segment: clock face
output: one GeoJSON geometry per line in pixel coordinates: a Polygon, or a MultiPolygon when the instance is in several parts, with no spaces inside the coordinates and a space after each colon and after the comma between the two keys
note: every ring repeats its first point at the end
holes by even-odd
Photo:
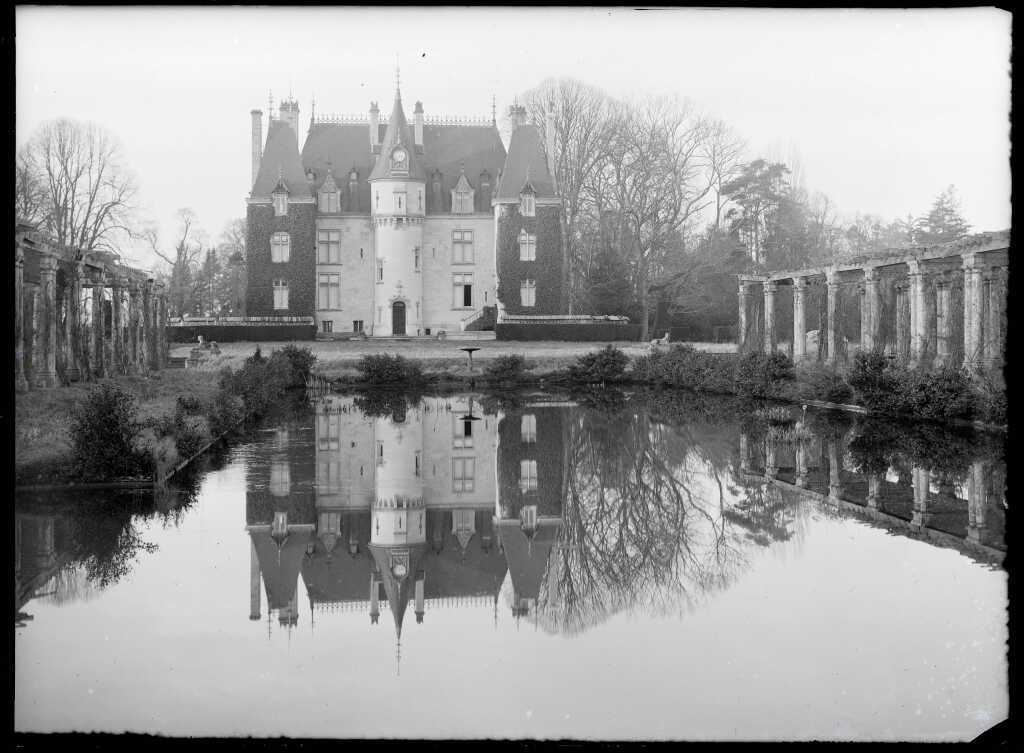
{"type": "Polygon", "coordinates": [[[406,157],[406,153],[403,149],[399,148],[393,152],[393,158],[396,162],[401,163],[405,161],[406,157]]]}
{"type": "Polygon", "coordinates": [[[398,563],[393,568],[393,572],[396,578],[400,578],[404,577],[407,573],[407,569],[404,564],[398,563]]]}

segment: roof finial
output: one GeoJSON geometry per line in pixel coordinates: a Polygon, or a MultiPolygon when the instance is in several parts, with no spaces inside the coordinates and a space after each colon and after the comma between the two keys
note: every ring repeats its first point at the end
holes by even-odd
{"type": "Polygon", "coordinates": [[[492,92],[492,125],[496,125],[496,97],[492,92]]]}
{"type": "Polygon", "coordinates": [[[399,55],[400,54],[396,53],[396,99],[400,99],[400,70],[399,55]]]}
{"type": "Polygon", "coordinates": [[[268,89],[268,118],[273,120],[273,100],[272,89],[268,89]]]}

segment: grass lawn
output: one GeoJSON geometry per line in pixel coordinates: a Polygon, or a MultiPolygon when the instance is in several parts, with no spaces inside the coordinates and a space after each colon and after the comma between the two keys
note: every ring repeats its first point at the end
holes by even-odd
{"type": "MultiPolygon", "coordinates": [[[[82,401],[95,383],[84,382],[52,389],[34,390],[16,395],[15,428],[15,462],[16,484],[38,484],[59,483],[67,477],[71,448],[69,432],[70,414],[75,405],[82,401]]],[[[140,419],[172,413],[178,396],[188,394],[203,398],[214,395],[217,387],[216,375],[208,371],[171,369],[158,372],[150,377],[130,376],[114,377],[112,381],[134,394],[138,400],[140,419]]]]}
{"type": "MultiPolygon", "coordinates": [[[[313,372],[330,379],[357,375],[356,364],[363,355],[389,353],[423,361],[424,371],[456,377],[469,375],[467,354],[459,348],[468,347],[480,348],[472,355],[478,372],[489,360],[501,355],[520,354],[526,358],[528,368],[536,375],[566,368],[580,356],[611,344],[623,351],[631,358],[648,352],[648,344],[635,342],[575,342],[553,341],[522,342],[489,340],[479,341],[393,340],[348,341],[305,341],[295,343],[303,347],[309,346],[317,357],[313,372]]],[[[276,342],[235,342],[219,344],[221,355],[203,361],[197,370],[216,371],[225,366],[240,367],[245,358],[252,354],[258,343],[264,356],[287,343],[276,342]]],[[[736,345],[731,343],[689,343],[698,349],[709,352],[735,353],[736,345]]],[[[193,345],[172,345],[171,356],[187,356],[193,345]]]]}

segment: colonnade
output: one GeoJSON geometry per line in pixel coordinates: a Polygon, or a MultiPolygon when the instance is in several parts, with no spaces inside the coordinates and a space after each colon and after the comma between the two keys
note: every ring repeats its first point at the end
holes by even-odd
{"type": "Polygon", "coordinates": [[[32,230],[20,226],[16,232],[15,281],[15,386],[18,391],[54,387],[72,382],[129,374],[143,374],[163,368],[167,364],[169,345],[166,334],[167,309],[163,285],[141,272],[99,259],[70,259],[32,230]]]}
{"type": "Polygon", "coordinates": [[[888,353],[904,364],[915,366],[963,366],[973,370],[1001,365],[1004,350],[1009,240],[1007,232],[979,235],[954,243],[891,252],[857,263],[839,263],[814,269],[739,277],[739,313],[738,344],[741,352],[787,350],[796,362],[818,357],[810,346],[816,338],[823,361],[834,364],[845,360],[850,349],[888,353]],[[792,332],[779,332],[777,296],[784,287],[792,290],[792,332]],[[856,290],[859,319],[855,327],[844,328],[841,298],[846,290],[856,290]],[[817,297],[825,311],[808,311],[808,291],[823,288],[825,295],[817,297]],[[824,330],[807,331],[808,314],[817,313],[824,330]],[[757,295],[763,296],[763,305],[752,309],[751,304],[757,295]]]}

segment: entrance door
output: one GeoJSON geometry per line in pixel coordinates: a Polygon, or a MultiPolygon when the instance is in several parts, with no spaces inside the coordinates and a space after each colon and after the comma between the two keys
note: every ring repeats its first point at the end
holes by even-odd
{"type": "Polygon", "coordinates": [[[406,308],[404,302],[396,301],[392,307],[392,315],[393,335],[406,335],[406,330],[405,324],[406,322],[406,308]]]}

